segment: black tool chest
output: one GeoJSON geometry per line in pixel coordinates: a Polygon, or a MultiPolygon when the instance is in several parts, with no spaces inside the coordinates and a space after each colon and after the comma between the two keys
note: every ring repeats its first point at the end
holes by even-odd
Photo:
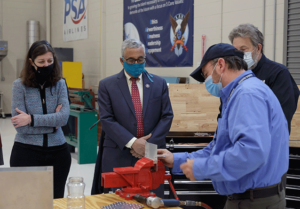
{"type": "MultiPolygon", "coordinates": [[[[180,200],[190,200],[199,201],[203,202],[208,205],[214,209],[223,209],[227,198],[226,196],[222,196],[217,194],[213,187],[211,180],[195,181],[191,181],[184,176],[186,175],[173,175],[172,173],[173,184],[178,196],[180,200]]],[[[167,149],[172,152],[192,152],[203,148],[207,145],[203,144],[191,144],[194,143],[209,143],[212,139],[213,133],[204,134],[198,133],[198,135],[205,135],[203,136],[195,136],[195,132],[170,132],[166,138],[167,149]]],[[[165,182],[165,198],[174,198],[170,189],[168,182],[165,182]]],[[[187,207],[181,206],[182,208],[193,209],[198,209],[201,207],[187,207]]]]}
{"type": "MultiPolygon", "coordinates": [[[[223,209],[227,198],[216,193],[210,180],[196,181],[191,181],[187,179],[184,175],[172,175],[174,187],[180,200],[191,200],[204,202],[210,206],[214,209],[223,209]]],[[[300,148],[290,147],[289,165],[289,169],[287,175],[286,198],[287,203],[286,208],[300,208],[300,148]]],[[[170,132],[166,138],[167,149],[172,152],[192,152],[203,148],[207,145],[194,145],[190,143],[209,143],[212,139],[213,133],[207,133],[211,136],[195,136],[195,132],[170,132]]],[[[165,198],[174,198],[170,189],[168,182],[165,182],[165,198]]],[[[193,209],[193,207],[182,207],[187,208],[193,209]]],[[[195,209],[200,207],[194,207],[195,209]]]]}
{"type": "Polygon", "coordinates": [[[286,197],[287,207],[288,208],[300,208],[300,148],[290,147],[289,165],[289,169],[287,173],[286,197]]]}

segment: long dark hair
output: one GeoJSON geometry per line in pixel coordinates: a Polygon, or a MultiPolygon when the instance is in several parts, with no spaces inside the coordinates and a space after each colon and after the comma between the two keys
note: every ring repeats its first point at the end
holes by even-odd
{"type": "Polygon", "coordinates": [[[31,59],[34,63],[34,61],[38,56],[46,54],[47,52],[51,52],[53,56],[54,61],[53,64],[53,68],[52,73],[49,77],[46,83],[47,86],[53,86],[62,78],[60,64],[59,66],[58,60],[54,51],[52,47],[47,41],[43,40],[41,41],[37,41],[32,44],[26,56],[24,66],[21,72],[20,78],[22,79],[22,83],[27,86],[30,87],[38,87],[38,83],[36,79],[35,72],[35,70],[31,63],[29,59],[31,59]]]}

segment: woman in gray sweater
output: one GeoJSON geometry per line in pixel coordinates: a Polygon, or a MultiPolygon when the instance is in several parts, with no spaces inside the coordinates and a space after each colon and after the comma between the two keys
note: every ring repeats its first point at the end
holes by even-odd
{"type": "Polygon", "coordinates": [[[61,127],[67,123],[69,115],[69,105],[66,84],[62,78],[61,71],[56,55],[51,45],[46,41],[38,41],[33,43],[27,54],[25,63],[20,78],[13,82],[13,94],[11,112],[13,116],[11,120],[17,132],[10,159],[10,167],[29,166],[53,166],[54,170],[54,198],[63,198],[64,194],[64,189],[67,177],[70,169],[71,161],[70,153],[63,133],[61,127]]]}

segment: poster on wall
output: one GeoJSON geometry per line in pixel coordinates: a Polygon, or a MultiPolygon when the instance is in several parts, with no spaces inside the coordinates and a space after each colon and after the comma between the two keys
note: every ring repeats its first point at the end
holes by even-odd
{"type": "Polygon", "coordinates": [[[123,38],[123,40],[130,38],[134,38],[140,40],[145,45],[146,51],[146,66],[151,67],[184,67],[193,66],[193,45],[194,23],[194,0],[124,0],[123,38]]]}
{"type": "Polygon", "coordinates": [[[64,0],[64,15],[63,22],[64,20],[63,29],[63,39],[66,43],[66,41],[70,41],[82,39],[86,39],[88,37],[88,33],[87,14],[87,6],[88,0],[80,0],[76,1],[72,0],[64,0]]]}

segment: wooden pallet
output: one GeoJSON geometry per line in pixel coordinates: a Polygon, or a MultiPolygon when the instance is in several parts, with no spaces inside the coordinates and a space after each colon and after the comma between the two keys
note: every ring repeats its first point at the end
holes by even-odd
{"type": "MultiPolygon", "coordinates": [[[[200,132],[214,132],[217,127],[217,116],[219,112],[220,99],[211,95],[206,91],[205,85],[199,84],[169,84],[169,93],[172,106],[174,114],[173,122],[170,131],[175,132],[189,131],[200,132]]],[[[300,99],[298,102],[298,107],[296,112],[294,115],[291,125],[292,128],[290,136],[290,147],[300,147],[300,99]]]]}

